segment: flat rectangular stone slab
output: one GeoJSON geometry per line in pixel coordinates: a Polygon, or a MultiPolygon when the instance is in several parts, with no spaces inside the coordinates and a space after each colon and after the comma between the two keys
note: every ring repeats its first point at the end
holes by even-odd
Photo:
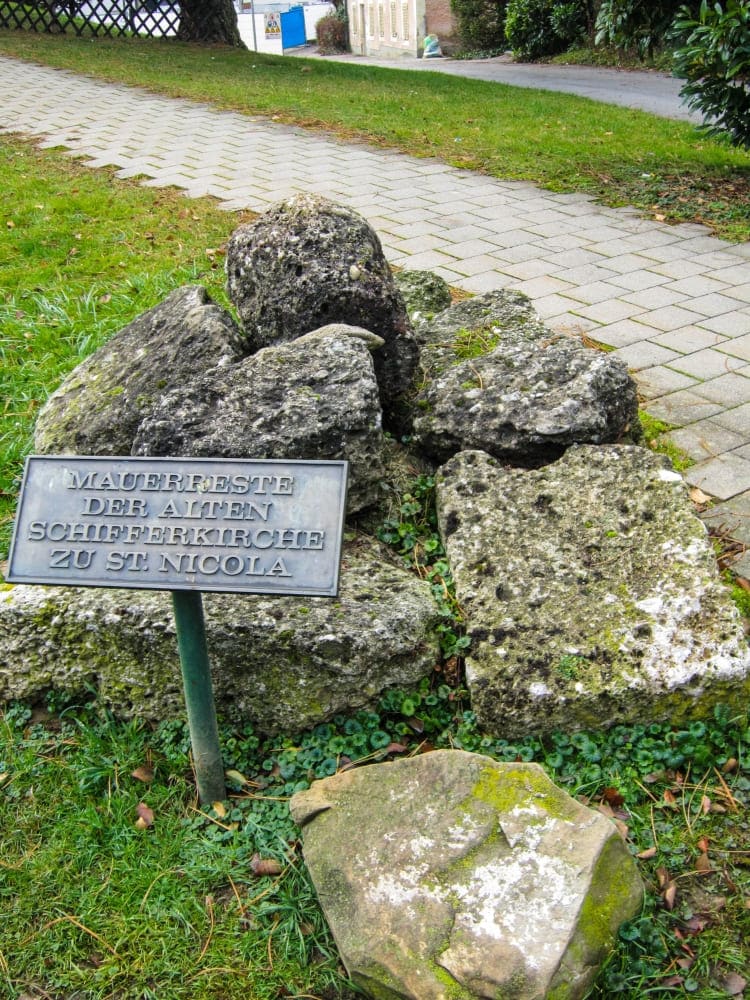
{"type": "Polygon", "coordinates": [[[9,562],[8,582],[168,590],[226,591],[265,594],[327,596],[337,595],[348,465],[345,461],[295,461],[31,456],[27,461],[9,562]]]}

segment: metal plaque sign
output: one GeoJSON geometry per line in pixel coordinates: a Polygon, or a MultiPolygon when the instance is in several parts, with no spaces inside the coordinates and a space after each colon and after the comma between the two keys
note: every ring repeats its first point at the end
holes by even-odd
{"type": "Polygon", "coordinates": [[[27,459],[6,578],[9,582],[147,589],[234,592],[282,595],[337,596],[346,493],[347,463],[343,461],[306,461],[34,456],[27,459]]]}

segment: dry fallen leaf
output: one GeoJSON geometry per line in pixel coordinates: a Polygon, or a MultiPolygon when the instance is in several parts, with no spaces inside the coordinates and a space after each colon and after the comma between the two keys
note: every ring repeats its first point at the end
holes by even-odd
{"type": "Polygon", "coordinates": [[[216,801],[212,803],[212,809],[214,813],[218,818],[222,819],[227,816],[227,809],[221,801],[216,801]]]}
{"type": "Polygon", "coordinates": [[[139,802],[136,808],[138,818],[135,824],[137,829],[146,829],[152,826],[154,822],[154,813],[144,802],[139,802]]]}
{"type": "Polygon", "coordinates": [[[280,874],[283,868],[280,862],[275,859],[261,859],[260,855],[255,853],[250,862],[251,871],[258,876],[271,876],[280,874]]]}
{"type": "Polygon", "coordinates": [[[609,805],[614,808],[620,808],[624,803],[624,797],[615,787],[608,787],[603,790],[602,796],[603,800],[609,805]]]}
{"type": "Polygon", "coordinates": [[[730,996],[740,996],[747,985],[747,980],[737,973],[731,972],[724,977],[723,983],[723,987],[730,996]]]}
{"type": "Polygon", "coordinates": [[[225,777],[231,782],[240,786],[250,785],[250,783],[246,777],[240,772],[234,769],[230,769],[225,772],[225,777]]]}
{"type": "Polygon", "coordinates": [[[695,503],[700,505],[708,503],[713,499],[710,496],[697,487],[692,487],[689,491],[690,499],[695,503]]]}
{"type": "Polygon", "coordinates": [[[653,858],[657,853],[657,848],[653,846],[638,853],[636,857],[641,860],[647,860],[653,858]]]}
{"type": "Polygon", "coordinates": [[[658,867],[655,872],[658,884],[659,889],[663,889],[669,882],[669,874],[666,868],[662,867],[658,867]]]}
{"type": "Polygon", "coordinates": [[[131,776],[143,782],[147,783],[153,781],[154,777],[154,770],[149,766],[143,765],[136,768],[131,774],[131,776]]]}
{"type": "Polygon", "coordinates": [[[671,911],[674,907],[676,897],[677,887],[675,882],[671,881],[669,883],[664,891],[663,896],[664,903],[667,909],[671,911]]]}
{"type": "Polygon", "coordinates": [[[695,870],[701,873],[707,873],[713,871],[713,867],[706,853],[704,852],[699,855],[695,863],[695,870]]]}

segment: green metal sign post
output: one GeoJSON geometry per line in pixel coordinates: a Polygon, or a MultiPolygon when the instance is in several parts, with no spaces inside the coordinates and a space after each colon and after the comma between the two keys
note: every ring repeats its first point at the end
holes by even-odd
{"type": "Polygon", "coordinates": [[[200,802],[205,805],[225,799],[226,794],[207,646],[201,592],[173,591],[172,598],[195,772],[200,802]]]}

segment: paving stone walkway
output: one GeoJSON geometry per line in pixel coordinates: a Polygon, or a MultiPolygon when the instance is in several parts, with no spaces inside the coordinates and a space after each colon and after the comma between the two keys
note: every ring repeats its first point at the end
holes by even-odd
{"type": "MultiPolygon", "coordinates": [[[[0,131],[39,136],[44,147],[64,147],[90,167],[115,166],[120,176],[142,179],[147,186],[178,186],[191,197],[214,196],[224,208],[261,210],[298,191],[314,192],[353,206],[374,225],[393,264],[435,271],[452,284],[476,292],[508,287],[529,294],[539,314],[552,329],[585,335],[612,348],[632,369],[649,413],[678,427],[670,437],[696,461],[685,478],[720,502],[708,516],[750,546],[750,245],[721,242],[698,224],[670,226],[642,218],[635,210],[603,208],[586,195],[549,193],[530,184],[491,179],[442,164],[241,115],[0,57],[0,131]]],[[[735,566],[750,577],[750,551],[735,566]]]]}

